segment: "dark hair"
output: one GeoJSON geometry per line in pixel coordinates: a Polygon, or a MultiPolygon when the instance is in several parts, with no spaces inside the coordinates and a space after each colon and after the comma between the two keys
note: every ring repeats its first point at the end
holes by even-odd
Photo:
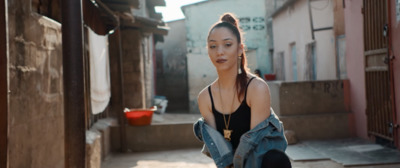
{"type": "Polygon", "coordinates": [[[290,160],[287,155],[283,152],[279,150],[275,149],[271,149],[273,150],[270,150],[264,155],[262,160],[262,164],[261,168],[292,168],[290,160]]]}
{"type": "MultiPolygon", "coordinates": [[[[210,33],[216,28],[225,27],[223,28],[228,28],[236,37],[239,45],[242,44],[242,34],[238,24],[238,18],[237,20],[233,13],[225,13],[220,17],[220,21],[214,24],[211,28],[208,35],[209,38],[210,33]]],[[[238,100],[244,94],[247,83],[247,75],[249,70],[247,66],[247,60],[244,50],[241,55],[242,60],[241,58],[240,68],[242,72],[242,73],[237,75],[236,82],[236,86],[238,94],[238,100]]]]}

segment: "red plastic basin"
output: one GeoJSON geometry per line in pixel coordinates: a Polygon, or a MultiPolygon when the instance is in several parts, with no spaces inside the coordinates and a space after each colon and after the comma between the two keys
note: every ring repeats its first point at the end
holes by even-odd
{"type": "Polygon", "coordinates": [[[150,125],[151,123],[154,110],[155,109],[130,109],[130,110],[125,112],[125,115],[130,125],[137,126],[150,125]]]}

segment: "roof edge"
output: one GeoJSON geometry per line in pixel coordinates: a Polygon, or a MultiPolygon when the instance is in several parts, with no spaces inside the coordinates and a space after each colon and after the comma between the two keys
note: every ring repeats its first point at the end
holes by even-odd
{"type": "Polygon", "coordinates": [[[285,9],[293,4],[299,0],[289,0],[287,1],[279,8],[273,12],[273,13],[269,16],[273,18],[274,17],[280,13],[285,9]]]}

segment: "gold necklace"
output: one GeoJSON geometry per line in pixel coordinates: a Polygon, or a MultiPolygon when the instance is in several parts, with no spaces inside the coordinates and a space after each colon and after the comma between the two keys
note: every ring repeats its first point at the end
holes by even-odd
{"type": "MultiPolygon", "coordinates": [[[[224,121],[225,127],[225,129],[223,129],[224,134],[224,138],[228,141],[229,141],[232,139],[230,138],[233,131],[234,130],[229,130],[229,126],[232,112],[231,114],[230,112],[228,119],[228,123],[226,120],[225,114],[222,113],[224,121]]],[[[221,89],[219,79],[218,81],[219,91],[219,95],[221,103],[222,110],[225,111],[224,108],[222,100],[221,91],[221,89]]],[[[235,91],[234,94],[233,99],[231,105],[231,110],[233,105],[233,104],[236,93],[235,91]]]]}

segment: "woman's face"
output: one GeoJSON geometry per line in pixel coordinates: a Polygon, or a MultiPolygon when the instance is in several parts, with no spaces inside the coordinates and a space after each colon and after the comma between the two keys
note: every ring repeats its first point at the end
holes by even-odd
{"type": "Polygon", "coordinates": [[[208,54],[210,58],[210,59],[218,71],[219,70],[223,70],[221,71],[229,70],[233,68],[237,71],[237,63],[239,55],[241,55],[243,47],[242,45],[238,43],[238,39],[236,37],[228,28],[222,27],[217,27],[219,28],[214,28],[210,33],[208,39],[207,46],[208,44],[208,54]]]}

